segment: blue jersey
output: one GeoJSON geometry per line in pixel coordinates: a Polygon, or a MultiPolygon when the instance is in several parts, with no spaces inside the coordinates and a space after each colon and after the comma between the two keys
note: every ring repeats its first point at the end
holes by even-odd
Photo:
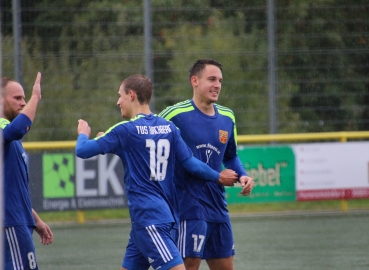
{"type": "MultiPolygon", "coordinates": [[[[192,100],[188,100],[176,104],[165,109],[160,115],[166,119],[172,121],[181,131],[182,138],[191,149],[195,157],[201,160],[207,164],[213,169],[219,172],[222,170],[222,164],[228,160],[234,159],[237,155],[235,115],[229,108],[214,104],[215,116],[209,116],[202,113],[194,104],[192,100]]],[[[188,173],[178,164],[175,173],[175,182],[179,205],[178,212],[181,220],[188,219],[201,219],[210,222],[224,222],[229,220],[229,216],[225,196],[225,189],[223,186],[213,182],[205,181],[188,173]]]]}
{"type": "Polygon", "coordinates": [[[167,223],[175,223],[174,210],[172,203],[174,194],[174,183],[173,183],[175,160],[180,162],[185,160],[192,156],[192,152],[180,137],[180,132],[173,123],[155,115],[151,114],[149,115],[139,114],[129,121],[124,121],[110,128],[103,136],[96,138],[96,140],[102,149],[103,153],[112,153],[117,155],[122,159],[124,170],[124,179],[128,200],[128,204],[133,228],[142,228],[152,224],[167,223]]]}
{"type": "Polygon", "coordinates": [[[0,127],[3,132],[3,146],[4,168],[4,198],[5,208],[4,227],[25,226],[35,226],[35,222],[32,213],[32,209],[29,188],[28,165],[28,158],[20,140],[26,133],[28,128],[31,124],[31,120],[23,114],[19,114],[11,123],[6,119],[0,117],[0,127]]]}

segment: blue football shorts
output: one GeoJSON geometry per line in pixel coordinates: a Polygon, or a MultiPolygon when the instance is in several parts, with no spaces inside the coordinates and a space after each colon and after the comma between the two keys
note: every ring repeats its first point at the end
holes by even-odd
{"type": "Polygon", "coordinates": [[[35,252],[35,248],[33,240],[32,235],[34,228],[27,226],[17,226],[13,227],[4,227],[4,260],[5,270],[16,270],[20,269],[29,270],[33,270],[38,269],[35,252]]]}
{"type": "Polygon", "coordinates": [[[141,229],[131,228],[130,236],[122,264],[122,267],[131,270],[148,270],[151,264],[153,269],[158,269],[163,270],[173,268],[173,267],[183,263],[183,261],[172,237],[171,236],[172,224],[158,224],[154,225],[151,225],[141,229]]]}
{"type": "Polygon", "coordinates": [[[227,258],[235,255],[233,235],[230,221],[221,223],[217,223],[207,222],[203,220],[181,220],[178,232],[177,245],[183,258],[192,257],[207,259],[227,258]]]}

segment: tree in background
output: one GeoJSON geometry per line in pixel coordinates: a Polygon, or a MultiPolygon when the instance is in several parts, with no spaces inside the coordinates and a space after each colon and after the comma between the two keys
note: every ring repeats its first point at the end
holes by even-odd
{"type": "MultiPolygon", "coordinates": [[[[118,90],[122,79],[130,75],[143,72],[143,41],[138,41],[136,36],[127,34],[132,32],[132,23],[126,23],[130,13],[141,12],[136,9],[128,9],[124,12],[111,11],[118,6],[108,1],[102,1],[90,3],[81,10],[84,1],[70,1],[66,3],[54,3],[51,9],[49,1],[39,1],[34,5],[40,10],[51,11],[42,13],[34,12],[33,23],[30,27],[25,23],[23,31],[23,38],[24,84],[30,86],[33,81],[29,81],[38,70],[43,73],[42,86],[44,90],[43,99],[39,109],[43,119],[36,119],[34,124],[40,132],[33,133],[26,140],[70,140],[75,139],[75,123],[80,118],[89,119],[92,125],[98,129],[92,132],[103,131],[114,123],[121,120],[119,111],[115,105],[118,90]],[[114,19],[114,24],[96,21],[100,18],[103,20],[114,19]],[[100,106],[105,110],[99,110],[100,106]]],[[[4,61],[7,75],[12,77],[13,46],[7,46],[4,61]]],[[[10,41],[11,36],[4,38],[10,41]]]]}
{"type": "MultiPolygon", "coordinates": [[[[22,0],[24,79],[26,92],[31,87],[35,72],[39,70],[43,73],[44,100],[40,105],[42,120],[36,118],[37,132],[31,134],[28,140],[75,140],[75,121],[82,117],[87,119],[99,132],[121,119],[114,105],[116,97],[114,90],[118,88],[121,79],[135,73],[144,73],[142,1],[124,0],[97,0],[93,1],[69,0],[65,2],[46,0],[22,0]],[[108,109],[101,111],[100,106],[108,109]]],[[[364,130],[369,128],[368,31],[368,5],[363,1],[322,0],[317,5],[308,0],[283,0],[276,2],[277,35],[278,131],[282,133],[352,130],[364,130]]],[[[188,81],[188,68],[198,58],[210,57],[220,61],[224,67],[223,91],[219,103],[233,109],[237,117],[239,134],[269,133],[268,120],[267,32],[265,2],[253,0],[247,1],[194,0],[184,1],[152,0],[155,105],[156,112],[182,99],[193,97],[188,81]]],[[[13,71],[11,13],[10,1],[2,2],[3,33],[4,69],[10,78],[13,71]]]]}
{"type": "Polygon", "coordinates": [[[368,6],[361,8],[357,0],[349,6],[348,1],[326,1],[315,5],[308,1],[282,1],[278,7],[278,64],[278,68],[287,74],[286,78],[298,86],[298,92],[294,93],[290,102],[290,106],[295,112],[300,114],[303,124],[298,132],[306,131],[310,132],[327,131],[358,130],[368,128],[368,119],[365,115],[368,111],[368,105],[364,100],[368,98],[367,85],[368,77],[365,73],[369,55],[367,50],[362,54],[365,43],[365,30],[368,26],[366,19],[368,12],[368,6]]]}

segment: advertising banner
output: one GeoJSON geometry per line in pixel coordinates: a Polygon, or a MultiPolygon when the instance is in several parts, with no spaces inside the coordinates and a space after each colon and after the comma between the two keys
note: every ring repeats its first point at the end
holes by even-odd
{"type": "Polygon", "coordinates": [[[262,147],[250,147],[238,146],[238,153],[241,161],[249,176],[254,179],[255,185],[253,190],[250,196],[243,196],[240,194],[241,186],[229,187],[226,188],[227,203],[245,203],[268,202],[295,201],[296,199],[295,176],[295,157],[292,148],[288,146],[262,147]]]}
{"type": "MultiPolygon", "coordinates": [[[[255,146],[238,146],[238,153],[241,161],[249,176],[253,178],[256,184],[250,196],[241,196],[241,186],[226,187],[226,196],[228,204],[237,203],[255,203],[320,200],[369,198],[369,142],[349,142],[345,143],[334,142],[330,143],[312,143],[306,144],[255,146]]],[[[29,153],[29,163],[30,188],[33,207],[38,211],[56,211],[115,208],[127,207],[127,200],[124,188],[123,167],[118,157],[114,155],[101,155],[85,160],[76,157],[74,153],[68,152],[60,153],[52,152],[46,153],[29,153]]]]}
{"type": "Polygon", "coordinates": [[[37,211],[58,211],[106,208],[114,208],[127,207],[127,201],[124,188],[123,173],[123,168],[119,157],[112,155],[101,155],[85,160],[76,157],[74,153],[49,153],[37,154],[29,153],[30,167],[30,189],[33,208],[37,211]]]}
{"type": "Polygon", "coordinates": [[[344,199],[369,198],[369,142],[349,142],[345,143],[333,142],[332,143],[296,144],[292,146],[296,156],[296,178],[297,200],[301,201],[310,200],[344,199]]]}

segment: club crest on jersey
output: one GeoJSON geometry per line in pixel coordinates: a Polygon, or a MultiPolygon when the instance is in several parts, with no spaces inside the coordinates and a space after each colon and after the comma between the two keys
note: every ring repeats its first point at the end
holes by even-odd
{"type": "Polygon", "coordinates": [[[228,138],[228,132],[223,130],[219,130],[219,138],[221,143],[225,144],[227,142],[228,138]]]}

